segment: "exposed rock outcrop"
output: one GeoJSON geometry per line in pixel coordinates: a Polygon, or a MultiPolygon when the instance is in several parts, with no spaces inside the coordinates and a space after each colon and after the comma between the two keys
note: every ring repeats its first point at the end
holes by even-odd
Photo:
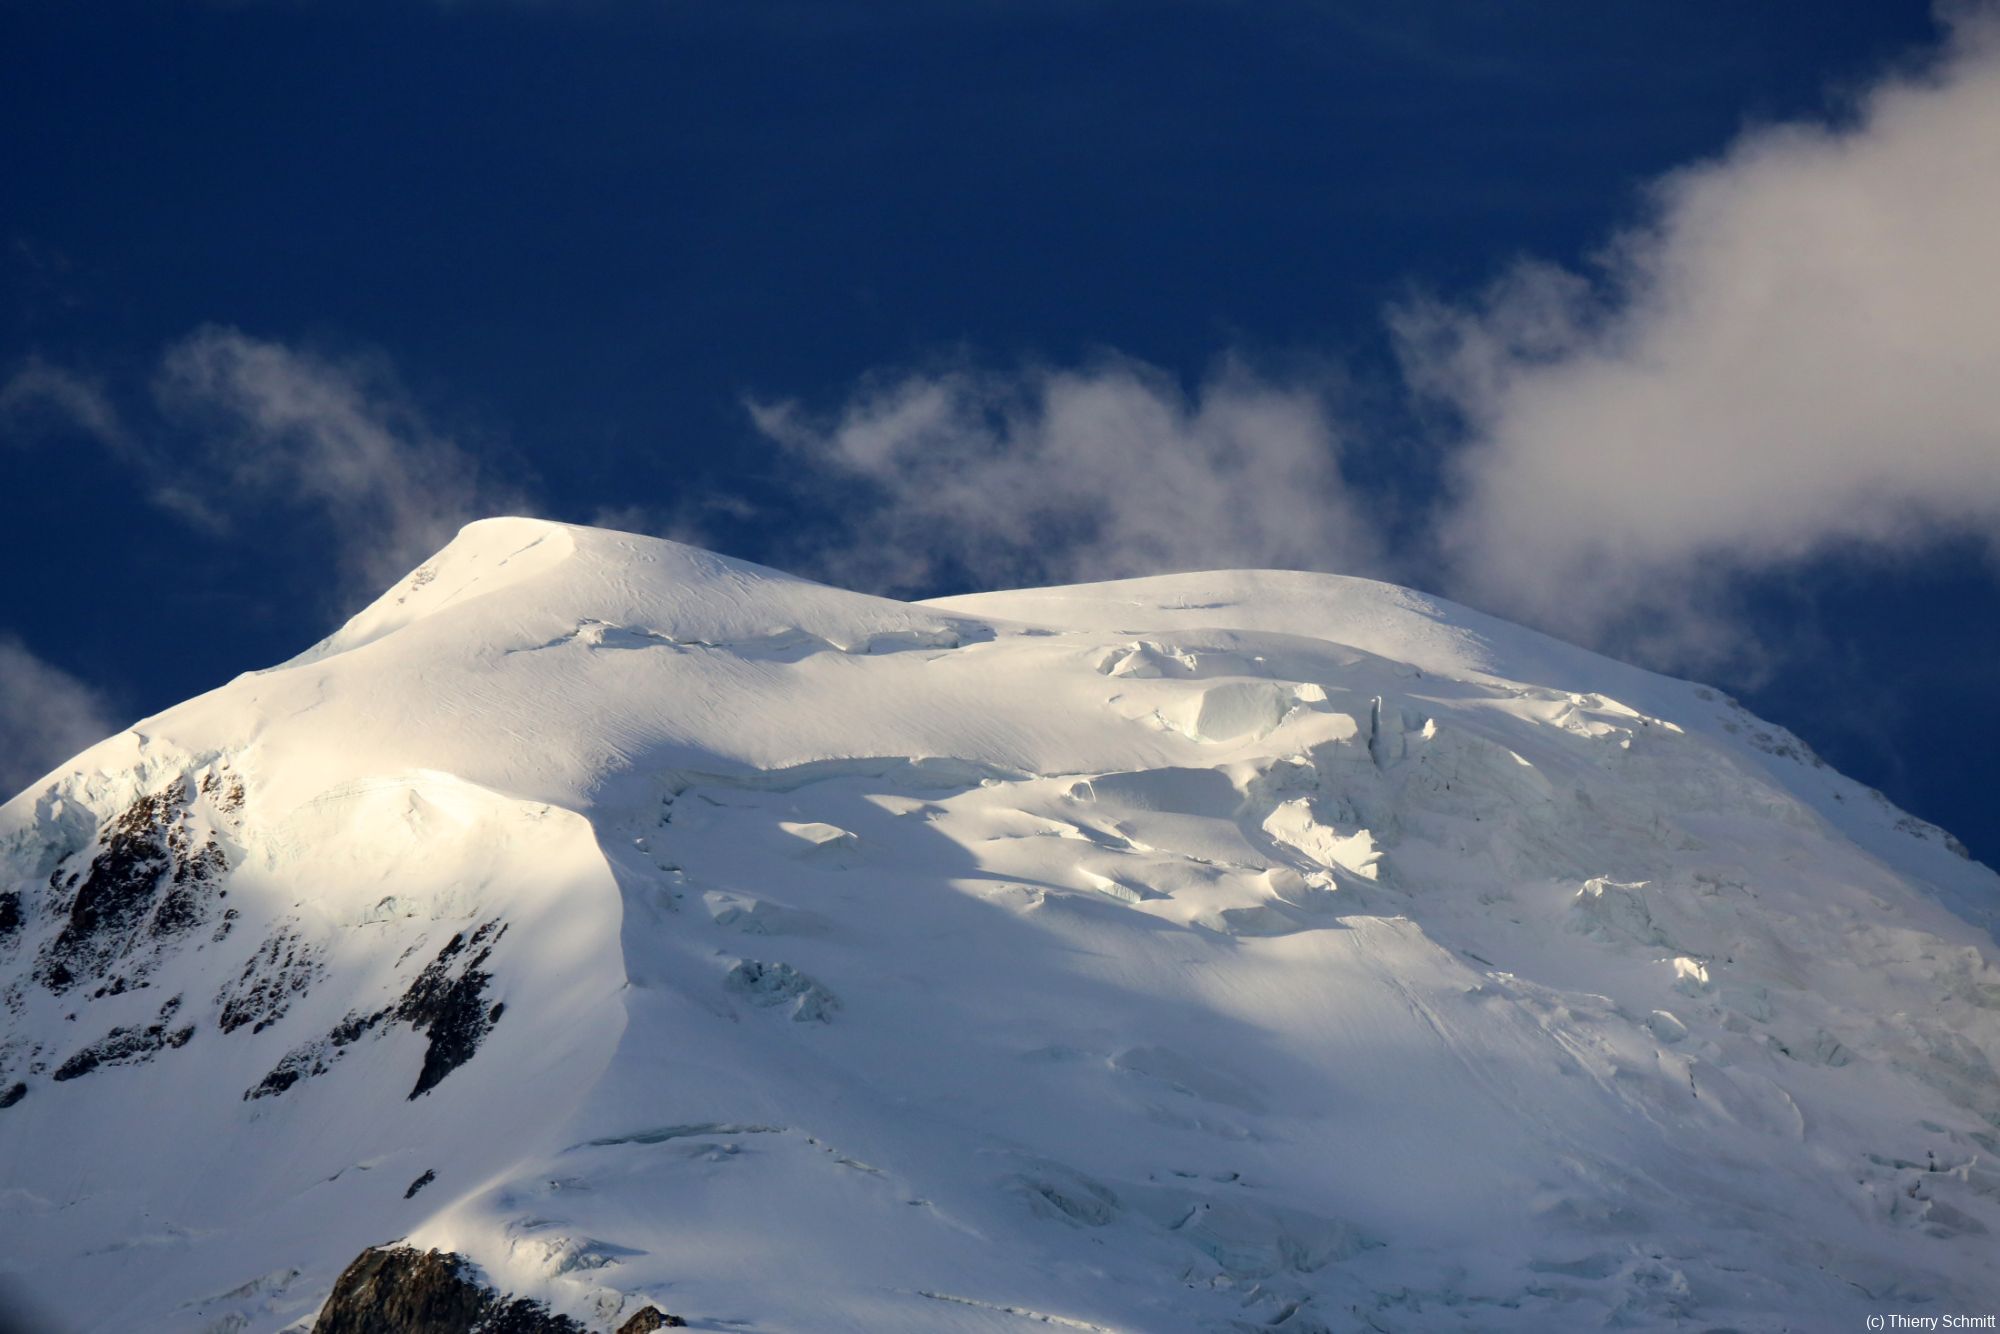
{"type": "Polygon", "coordinates": [[[408,1097],[414,1101],[474,1056],[505,1010],[504,1002],[486,1003],[485,992],[494,976],[483,968],[508,927],[496,917],[468,933],[455,933],[432,962],[426,965],[396,1004],[367,1014],[351,1012],[325,1036],[291,1050],[261,1082],[244,1093],[245,1100],[279,1096],[302,1079],[326,1073],[363,1035],[400,1023],[424,1035],[429,1042],[418,1078],[408,1097]]]}
{"type": "Polygon", "coordinates": [[[482,968],[507,926],[496,919],[483,924],[469,935],[454,935],[434,961],[424,969],[397,1006],[394,1015],[428,1037],[429,1045],[420,1075],[409,1097],[415,1100],[474,1055],[503,1012],[504,1003],[486,1004],[483,993],[493,976],[482,968]]]}
{"type": "Polygon", "coordinates": [[[103,1066],[144,1063],[162,1051],[182,1047],[194,1036],[195,1028],[192,1024],[175,1027],[171,1023],[181,1006],[181,997],[176,995],[162,1005],[156,1023],[143,1027],[113,1027],[105,1037],[77,1052],[62,1063],[52,1077],[59,1082],[81,1077],[103,1066]]]}
{"type": "Polygon", "coordinates": [[[96,852],[87,867],[64,876],[61,866],[50,878],[49,897],[64,919],[61,930],[45,947],[35,966],[35,977],[50,991],[60,995],[95,979],[95,995],[120,994],[140,982],[159,946],[189,934],[208,919],[230,863],[216,839],[192,816],[193,790],[184,778],[139,798],[100,829],[96,852]]]}
{"type": "Polygon", "coordinates": [[[314,1334],[585,1334],[586,1327],[531,1300],[502,1296],[479,1281],[477,1269],[457,1254],[400,1246],[366,1250],[342,1273],[314,1326],[314,1334]]]}

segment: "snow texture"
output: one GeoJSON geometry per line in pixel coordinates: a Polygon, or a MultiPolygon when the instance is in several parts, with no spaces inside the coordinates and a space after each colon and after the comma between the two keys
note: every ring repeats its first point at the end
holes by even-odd
{"type": "Polygon", "coordinates": [[[1728,700],[1400,588],[1340,576],[1230,571],[904,604],[840,591],[670,543],[525,519],[479,522],[327,641],[106,739],[0,809],[0,1279],[45,1315],[75,1330],[270,1331],[308,1327],[348,1263],[388,1241],[457,1255],[496,1292],[602,1330],[656,1306],[699,1328],[769,1331],[1218,1331],[1862,1328],[1867,1314],[2000,1310],[1991,1254],[2000,1219],[2000,991],[1991,871],[1728,700]]]}

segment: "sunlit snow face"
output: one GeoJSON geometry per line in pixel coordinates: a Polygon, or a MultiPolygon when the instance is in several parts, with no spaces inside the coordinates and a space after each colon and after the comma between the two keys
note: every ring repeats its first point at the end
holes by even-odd
{"type": "Polygon", "coordinates": [[[93,1325],[156,1318],[283,1327],[312,1315],[349,1259],[388,1236],[464,1258],[473,1303],[519,1299],[614,1329],[646,1308],[783,1328],[973,1329],[1000,1317],[1120,1331],[1181,1319],[1322,1321],[1363,1301],[1397,1314],[1475,1290],[1494,1327],[1864,1314],[1851,1273],[1923,1277],[1968,1306],[1987,1299],[1982,1230],[2000,1225],[1979,1169],[1999,1091],[1990,872],[1727,700],[1380,583],[1302,574],[1204,574],[909,605],[867,598],[648,539],[515,519],[478,525],[311,653],[192,701],[101,747],[4,810],[0,1112],[28,1153],[0,1207],[6,1252],[33,1257],[31,1294],[93,1325]],[[1748,1256],[1773,1286],[1732,1287],[1748,1256]]]}

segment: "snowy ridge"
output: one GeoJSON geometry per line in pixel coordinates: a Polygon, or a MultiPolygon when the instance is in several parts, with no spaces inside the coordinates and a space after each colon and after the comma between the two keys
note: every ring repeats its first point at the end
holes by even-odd
{"type": "Polygon", "coordinates": [[[1230,571],[904,604],[844,592],[667,542],[524,519],[480,522],[314,650],[183,704],[93,748],[0,810],[0,1275],[62,1328],[303,1329],[361,1248],[398,1239],[465,1255],[492,1286],[605,1330],[650,1304],[702,1328],[763,1331],[1857,1328],[1866,1314],[2000,1309],[1988,1259],[2000,1215],[2000,995],[1993,872],[1727,700],[1403,589],[1340,576],[1230,571]]]}

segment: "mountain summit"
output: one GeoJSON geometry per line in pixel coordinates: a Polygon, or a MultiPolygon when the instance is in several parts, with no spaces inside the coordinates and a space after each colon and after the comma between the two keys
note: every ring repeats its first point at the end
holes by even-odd
{"type": "Polygon", "coordinates": [[[907,604],[845,592],[668,542],[521,518],[479,522],[326,641],[106,739],[0,810],[0,1282],[56,1329],[382,1329],[384,1301],[459,1303],[456,1328],[788,1331],[1230,1331],[1862,1328],[1865,1316],[2000,1310],[1991,1231],[2000,1228],[2000,980],[1993,933],[2000,883],[1941,832],[1821,765],[1799,741],[1707,688],[1645,673],[1407,589],[1333,575],[1224,571],[907,604]]]}

